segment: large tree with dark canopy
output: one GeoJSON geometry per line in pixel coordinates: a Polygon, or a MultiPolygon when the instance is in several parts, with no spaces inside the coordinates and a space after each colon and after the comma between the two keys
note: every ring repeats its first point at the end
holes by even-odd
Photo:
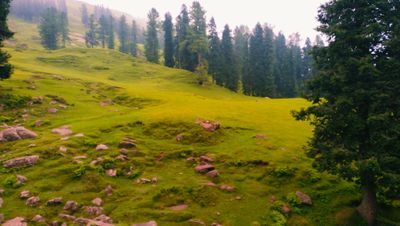
{"type": "Polygon", "coordinates": [[[173,67],[175,66],[174,55],[174,48],[173,29],[172,16],[168,13],[166,14],[165,15],[165,19],[163,23],[164,37],[164,62],[165,66],[169,67],[173,67]]]}
{"type": "Polygon", "coordinates": [[[209,27],[208,38],[208,50],[207,59],[209,64],[208,73],[212,76],[213,80],[216,84],[221,86],[223,85],[223,81],[221,77],[222,76],[221,72],[222,68],[221,61],[221,42],[219,38],[217,30],[217,26],[213,17],[210,20],[208,27],[209,27]]]}
{"type": "Polygon", "coordinates": [[[378,225],[377,218],[379,197],[387,203],[400,197],[400,119],[400,2],[383,0],[331,0],[320,8],[318,19],[321,25],[318,29],[325,34],[329,42],[329,46],[321,47],[314,51],[314,58],[318,72],[309,84],[310,93],[307,97],[314,105],[295,114],[298,119],[310,119],[315,127],[313,137],[310,142],[308,154],[315,159],[315,165],[318,169],[336,174],[345,179],[357,183],[362,193],[362,200],[357,209],[361,216],[371,225],[378,225]]]}
{"type": "MultiPolygon", "coordinates": [[[[7,23],[7,17],[9,13],[10,4],[10,0],[2,0],[0,3],[0,47],[4,46],[2,45],[3,41],[13,36],[13,34],[9,29],[7,23]]],[[[12,73],[12,67],[8,62],[10,55],[0,49],[0,80],[6,79],[9,78],[12,73]]]]}
{"type": "Polygon", "coordinates": [[[158,33],[159,21],[158,23],[159,14],[155,8],[152,8],[148,14],[148,18],[146,35],[145,52],[146,59],[150,62],[155,63],[159,63],[159,50],[158,33]]]}
{"type": "Polygon", "coordinates": [[[237,67],[233,51],[233,45],[232,40],[231,31],[228,25],[225,25],[223,32],[221,44],[221,57],[222,69],[221,74],[222,72],[222,78],[224,81],[224,86],[229,89],[233,91],[237,91],[238,89],[239,78],[237,70],[237,67]]]}

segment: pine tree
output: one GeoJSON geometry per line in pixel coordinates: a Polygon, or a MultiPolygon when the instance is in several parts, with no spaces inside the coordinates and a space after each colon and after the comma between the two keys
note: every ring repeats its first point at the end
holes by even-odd
{"type": "Polygon", "coordinates": [[[98,23],[99,25],[98,34],[98,38],[100,43],[103,49],[104,48],[106,47],[106,45],[109,33],[109,22],[106,17],[105,15],[101,15],[98,23]]]}
{"type": "Polygon", "coordinates": [[[156,9],[152,8],[148,14],[148,19],[146,37],[145,49],[145,53],[146,59],[150,62],[155,63],[159,63],[159,55],[158,28],[159,26],[158,21],[159,15],[156,9]]]}
{"type": "Polygon", "coordinates": [[[39,26],[39,31],[41,38],[41,42],[44,47],[51,50],[54,50],[58,48],[58,44],[60,32],[59,14],[55,8],[48,8],[44,13],[41,18],[39,26]]]}
{"type": "Polygon", "coordinates": [[[85,27],[89,27],[89,16],[86,4],[82,4],[81,9],[81,22],[83,23],[85,27]]]}
{"type": "Polygon", "coordinates": [[[286,40],[285,36],[281,33],[279,33],[275,39],[274,43],[275,57],[274,73],[274,77],[276,88],[276,95],[277,97],[281,97],[285,95],[284,93],[285,87],[284,88],[285,82],[285,75],[287,56],[287,51],[286,40]]]}
{"type": "Polygon", "coordinates": [[[120,44],[119,51],[125,53],[129,53],[129,29],[126,21],[126,17],[124,15],[122,16],[121,17],[119,23],[119,40],[120,44]]]}
{"type": "MultiPolygon", "coordinates": [[[[248,58],[248,47],[249,35],[249,31],[248,27],[244,26],[239,26],[241,27],[236,27],[234,31],[234,50],[235,62],[237,66],[237,70],[240,82],[241,81],[243,81],[244,74],[246,73],[246,66],[248,58]]],[[[239,87],[242,88],[244,87],[239,87]]]]}
{"type": "Polygon", "coordinates": [[[137,36],[138,30],[135,19],[134,21],[133,19],[132,23],[131,32],[130,38],[131,36],[130,45],[130,54],[133,56],[138,56],[137,43],[137,36]]]}
{"type": "Polygon", "coordinates": [[[7,23],[7,17],[9,13],[10,5],[10,0],[4,0],[0,2],[0,80],[7,79],[11,76],[13,67],[12,66],[12,65],[8,63],[8,58],[9,60],[10,56],[7,52],[1,50],[1,47],[3,47],[3,43],[6,39],[10,38],[14,35],[13,34],[9,29],[7,23]]]}
{"type": "Polygon", "coordinates": [[[90,48],[94,48],[95,46],[99,45],[99,43],[97,35],[97,25],[94,18],[94,15],[92,14],[89,19],[89,25],[88,30],[86,33],[85,38],[86,46],[90,48]]]}
{"type": "Polygon", "coordinates": [[[108,16],[108,20],[107,35],[107,45],[108,49],[113,49],[115,48],[115,44],[114,27],[114,19],[112,15],[111,14],[108,16]]]}
{"type": "Polygon", "coordinates": [[[195,69],[195,68],[203,65],[201,65],[204,61],[204,56],[207,52],[208,47],[207,40],[206,29],[207,25],[206,24],[205,11],[202,7],[199,2],[195,1],[192,5],[191,9],[190,14],[191,23],[188,38],[189,50],[196,60],[196,62],[192,62],[191,69],[195,69]]]}
{"type": "Polygon", "coordinates": [[[326,35],[329,41],[329,46],[316,48],[313,53],[316,67],[318,72],[312,79],[308,87],[310,92],[307,98],[314,105],[295,114],[296,118],[304,120],[309,119],[315,127],[313,137],[307,150],[308,155],[315,159],[314,165],[319,170],[329,172],[358,185],[362,198],[357,210],[370,226],[385,224],[377,221],[378,207],[378,197],[382,202],[389,203],[400,196],[400,159],[399,154],[400,126],[400,104],[399,100],[400,90],[400,45],[399,24],[400,18],[398,1],[377,0],[373,1],[357,1],[338,0],[330,1],[322,6],[319,11],[318,19],[321,25],[318,29],[326,35]]]}
{"type": "Polygon", "coordinates": [[[239,77],[237,71],[235,59],[233,51],[233,45],[232,40],[231,31],[228,25],[225,25],[222,37],[221,46],[221,58],[222,68],[221,72],[224,85],[224,86],[233,91],[237,91],[238,89],[239,77]]]}
{"type": "Polygon", "coordinates": [[[314,63],[312,56],[312,52],[313,48],[310,38],[307,38],[305,44],[305,45],[302,50],[303,54],[302,63],[302,70],[303,78],[300,89],[304,92],[305,92],[305,85],[306,81],[310,79],[314,73],[313,65],[314,63]]]}
{"type": "MultiPolygon", "coordinates": [[[[265,27],[264,32],[264,53],[263,58],[264,74],[262,77],[262,79],[258,80],[262,84],[263,82],[262,88],[260,85],[260,91],[259,96],[270,97],[274,97],[276,93],[276,89],[274,81],[274,77],[273,74],[275,61],[274,56],[274,48],[273,43],[274,35],[273,30],[269,27],[265,27]]],[[[257,79],[256,82],[257,84],[257,79]]]]}
{"type": "Polygon", "coordinates": [[[254,95],[258,96],[261,95],[262,89],[264,83],[262,80],[264,76],[264,71],[265,67],[263,58],[265,53],[264,38],[264,32],[262,26],[258,23],[256,26],[254,31],[250,38],[249,51],[249,72],[248,77],[243,80],[247,83],[243,85],[245,94],[250,95],[254,95]]]}
{"type": "Polygon", "coordinates": [[[59,27],[61,35],[62,48],[63,47],[65,47],[67,42],[70,40],[69,37],[69,27],[68,16],[66,11],[62,11],[59,16],[59,23],[60,21],[59,27]]]}
{"type": "Polygon", "coordinates": [[[207,59],[209,63],[208,73],[211,75],[213,79],[216,84],[221,86],[223,85],[223,81],[221,71],[222,71],[221,52],[221,43],[217,30],[217,26],[213,17],[212,17],[208,26],[209,26],[209,30],[208,43],[209,43],[207,59]]]}
{"type": "Polygon", "coordinates": [[[189,43],[188,39],[189,35],[190,25],[189,26],[190,21],[189,14],[186,5],[182,5],[182,9],[180,14],[177,18],[176,27],[175,50],[175,57],[178,69],[179,68],[180,68],[188,70],[195,70],[193,69],[194,67],[192,61],[192,55],[190,54],[189,47],[189,43]]]}
{"type": "Polygon", "coordinates": [[[165,19],[163,24],[164,34],[164,62],[165,66],[169,67],[173,67],[175,66],[174,55],[174,46],[173,33],[173,29],[172,16],[168,13],[166,14],[165,15],[165,19]]]}

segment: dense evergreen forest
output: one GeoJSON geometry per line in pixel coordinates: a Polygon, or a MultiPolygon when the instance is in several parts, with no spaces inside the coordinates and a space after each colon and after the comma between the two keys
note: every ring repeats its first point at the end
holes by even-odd
{"type": "MultiPolygon", "coordinates": [[[[81,4],[81,21],[87,30],[84,37],[87,48],[101,47],[102,48],[117,49],[121,52],[135,56],[145,56],[149,62],[158,63],[162,62],[165,66],[185,69],[197,73],[199,85],[208,82],[208,76],[216,84],[247,95],[278,98],[283,97],[296,97],[306,92],[305,87],[306,81],[315,73],[311,53],[314,46],[324,46],[322,38],[318,36],[313,40],[307,38],[304,46],[300,46],[303,41],[298,33],[286,37],[282,32],[275,33],[270,25],[258,23],[253,29],[243,25],[231,28],[226,24],[221,34],[213,17],[207,22],[206,11],[196,0],[190,8],[183,4],[180,14],[175,18],[175,23],[172,15],[168,13],[161,20],[159,13],[154,8],[149,11],[147,27],[144,32],[136,21],[127,21],[126,16],[116,18],[109,9],[102,6],[96,6],[90,13],[86,4],[81,4]],[[144,52],[138,49],[138,43],[144,43],[144,52]],[[160,60],[161,52],[164,60],[160,60]]],[[[65,47],[69,37],[68,18],[68,12],[65,0],[14,0],[11,6],[11,14],[27,21],[40,21],[39,30],[43,46],[48,49],[56,49],[65,47]]]]}

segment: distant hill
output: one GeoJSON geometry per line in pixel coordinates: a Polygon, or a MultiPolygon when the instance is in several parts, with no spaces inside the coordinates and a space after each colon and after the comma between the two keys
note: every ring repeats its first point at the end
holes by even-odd
{"type": "MultiPolygon", "coordinates": [[[[24,46],[32,47],[36,48],[40,48],[40,40],[37,28],[38,24],[38,20],[28,21],[18,17],[14,15],[9,17],[9,25],[12,30],[16,33],[13,40],[7,42],[8,45],[17,45],[17,43],[24,46]]],[[[84,36],[86,29],[81,21],[81,10],[82,4],[86,4],[89,14],[93,14],[96,6],[85,2],[73,0],[67,0],[65,1],[67,8],[68,16],[69,20],[70,36],[71,41],[69,45],[73,47],[82,46],[84,45],[84,36]]],[[[127,20],[130,24],[130,21],[135,20],[139,26],[139,27],[143,29],[146,23],[145,19],[136,17],[120,11],[110,9],[111,12],[114,18],[117,20],[123,15],[127,16],[127,20]]],[[[41,0],[30,0],[29,3],[31,4],[35,4],[35,2],[41,2],[41,0]]],[[[20,0],[22,4],[24,3],[28,4],[28,1],[20,0]]]]}

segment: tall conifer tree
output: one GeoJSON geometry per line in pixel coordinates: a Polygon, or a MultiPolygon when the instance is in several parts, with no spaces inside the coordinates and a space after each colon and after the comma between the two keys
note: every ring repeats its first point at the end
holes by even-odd
{"type": "Polygon", "coordinates": [[[174,55],[174,46],[173,33],[173,29],[172,16],[168,13],[166,14],[165,15],[165,19],[163,23],[164,37],[164,62],[165,66],[169,67],[173,67],[175,66],[174,55]]]}
{"type": "Polygon", "coordinates": [[[159,48],[158,33],[159,21],[158,23],[159,14],[156,9],[152,8],[148,14],[148,19],[146,35],[145,52],[146,59],[150,62],[155,63],[159,63],[159,48]]]}
{"type": "Polygon", "coordinates": [[[13,34],[9,29],[7,23],[7,17],[9,13],[10,5],[10,0],[4,0],[0,2],[0,80],[6,79],[10,77],[12,73],[12,65],[8,63],[8,58],[9,60],[10,56],[8,53],[1,50],[1,47],[3,47],[3,41],[13,36],[13,34]]]}

